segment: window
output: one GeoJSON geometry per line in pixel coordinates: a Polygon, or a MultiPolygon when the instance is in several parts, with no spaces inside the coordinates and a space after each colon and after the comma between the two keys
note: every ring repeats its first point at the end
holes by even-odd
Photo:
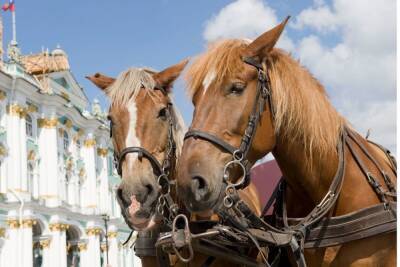
{"type": "Polygon", "coordinates": [[[63,139],[63,143],[64,151],[68,151],[69,147],[69,137],[67,132],[65,131],[64,130],[63,139]]]}
{"type": "Polygon", "coordinates": [[[29,192],[33,195],[34,191],[34,167],[32,163],[28,163],[27,168],[28,188],[29,192]]]}
{"type": "Polygon", "coordinates": [[[34,136],[33,131],[33,121],[31,116],[27,115],[26,118],[26,135],[31,138],[35,137],[34,136]]]}

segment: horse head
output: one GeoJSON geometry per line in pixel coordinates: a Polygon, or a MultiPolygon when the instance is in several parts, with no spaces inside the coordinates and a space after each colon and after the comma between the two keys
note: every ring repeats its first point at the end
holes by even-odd
{"type": "MultiPolygon", "coordinates": [[[[206,53],[200,55],[190,67],[187,74],[190,95],[195,108],[193,120],[189,132],[191,136],[186,136],[178,168],[178,190],[189,210],[197,212],[211,210],[217,207],[222,199],[224,188],[223,178],[226,171],[225,167],[232,159],[233,150],[240,147],[247,127],[250,115],[254,115],[253,108],[257,105],[256,101],[260,79],[259,70],[267,73],[268,69],[257,68],[245,62],[244,58],[250,59],[255,62],[259,62],[258,66],[264,66],[268,68],[268,59],[286,24],[288,19],[279,25],[263,34],[252,42],[245,40],[225,40],[211,45],[206,53]]],[[[271,105],[265,105],[260,112],[260,120],[256,122],[258,127],[246,154],[249,166],[271,151],[275,145],[275,134],[272,116],[271,105]]],[[[244,173],[239,166],[233,164],[228,168],[230,178],[234,184],[244,173]]]]}
{"type": "Polygon", "coordinates": [[[171,93],[173,83],[187,64],[187,59],[160,72],[153,71],[147,68],[131,68],[123,72],[115,79],[98,73],[88,77],[95,85],[105,92],[111,103],[108,114],[118,171],[122,179],[116,195],[126,222],[132,228],[138,230],[150,230],[158,221],[155,210],[160,190],[157,180],[163,170],[163,163],[170,157],[169,153],[174,153],[173,158],[175,158],[180,146],[183,129],[183,121],[172,105],[172,98],[171,93]],[[176,147],[172,147],[173,142],[176,147]]]}

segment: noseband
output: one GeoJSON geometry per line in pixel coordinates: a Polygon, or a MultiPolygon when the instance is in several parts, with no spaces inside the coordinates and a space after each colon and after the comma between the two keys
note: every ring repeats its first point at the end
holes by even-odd
{"type": "Polygon", "coordinates": [[[185,135],[184,140],[191,138],[204,140],[209,142],[228,153],[232,154],[233,160],[227,163],[225,167],[224,178],[226,181],[228,177],[225,170],[232,164],[237,164],[242,167],[243,172],[243,179],[237,183],[233,185],[237,188],[242,188],[247,186],[250,181],[250,171],[251,165],[247,158],[248,153],[255,135],[257,126],[260,122],[261,116],[265,108],[265,104],[268,103],[271,112],[272,120],[274,117],[274,111],[272,101],[271,88],[269,76],[264,70],[263,66],[255,59],[251,57],[244,57],[242,61],[256,68],[258,73],[258,79],[256,96],[246,129],[242,137],[240,145],[238,148],[233,146],[215,135],[201,130],[193,129],[189,130],[185,135]]]}

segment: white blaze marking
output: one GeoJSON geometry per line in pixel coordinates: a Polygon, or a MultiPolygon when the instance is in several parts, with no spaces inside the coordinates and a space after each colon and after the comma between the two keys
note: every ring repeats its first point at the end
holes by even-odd
{"type": "Polygon", "coordinates": [[[206,92],[211,83],[213,82],[216,76],[216,74],[214,70],[210,70],[212,71],[208,72],[204,79],[202,84],[204,89],[203,94],[203,96],[206,92]]]}
{"type": "MultiPolygon", "coordinates": [[[[133,101],[129,101],[128,105],[129,119],[129,127],[127,136],[125,141],[125,145],[126,147],[130,147],[134,146],[135,147],[139,147],[141,146],[140,141],[136,134],[137,114],[137,109],[136,105],[135,100],[131,100],[133,101]]],[[[127,155],[127,158],[131,158],[134,162],[137,158],[137,153],[131,153],[127,155]]]]}

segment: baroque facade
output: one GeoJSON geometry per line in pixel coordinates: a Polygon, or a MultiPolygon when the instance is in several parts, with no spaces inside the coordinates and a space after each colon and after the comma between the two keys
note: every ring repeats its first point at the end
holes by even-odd
{"type": "Polygon", "coordinates": [[[68,58],[65,52],[59,48],[51,52],[44,52],[34,55],[20,56],[17,46],[8,50],[17,49],[10,56],[10,61],[1,65],[0,70],[0,266],[27,267],[31,266],[58,267],[83,266],[106,266],[107,258],[110,266],[138,266],[139,262],[129,244],[122,246],[130,232],[120,215],[120,210],[115,198],[115,189],[120,181],[113,167],[112,145],[109,140],[109,130],[104,113],[96,100],[91,104],[70,70],[68,58]],[[107,231],[103,218],[109,217],[107,231]]]}

